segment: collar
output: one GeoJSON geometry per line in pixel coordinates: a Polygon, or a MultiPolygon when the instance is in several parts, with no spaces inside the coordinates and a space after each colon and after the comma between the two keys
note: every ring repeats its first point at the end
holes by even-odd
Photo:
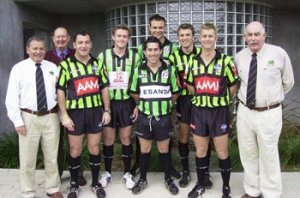
{"type": "Polygon", "coordinates": [[[121,57],[116,54],[115,53],[113,49],[114,47],[113,45],[111,49],[112,55],[115,59],[116,58],[122,59],[127,58],[129,58],[129,52],[128,48],[126,48],[125,53],[122,57],[121,55],[121,57]]]}
{"type": "Polygon", "coordinates": [[[165,40],[163,44],[162,43],[162,48],[163,48],[168,45],[171,45],[171,41],[169,40],[165,37],[164,36],[165,40]]]}
{"type": "MultiPolygon", "coordinates": [[[[212,59],[219,59],[223,56],[221,56],[221,52],[219,50],[215,49],[215,51],[216,53],[214,58],[212,59]]],[[[196,57],[199,59],[201,58],[201,54],[203,51],[202,49],[199,53],[199,56],[196,57]]]]}
{"type": "Polygon", "coordinates": [[[57,48],[55,48],[55,52],[58,57],[60,57],[61,53],[62,53],[66,56],[68,54],[69,50],[67,47],[65,50],[61,51],[57,48]]]}
{"type": "MultiPolygon", "coordinates": [[[[160,68],[165,69],[169,68],[168,67],[167,63],[161,58],[160,59],[160,60],[162,64],[160,68]]],[[[147,65],[147,61],[144,61],[140,67],[142,68],[140,69],[148,69],[149,67],[147,65]]]]}
{"type": "MultiPolygon", "coordinates": [[[[87,64],[88,66],[90,63],[94,63],[92,62],[97,61],[97,59],[90,54],[90,58],[87,64]]],[[[71,62],[80,62],[81,63],[81,61],[80,61],[77,59],[76,59],[75,55],[71,56],[70,57],[71,62]]]]}
{"type": "MultiPolygon", "coordinates": [[[[179,50],[179,55],[181,56],[185,55],[189,55],[193,54],[196,55],[197,53],[197,49],[195,45],[193,45],[193,49],[192,52],[191,52],[188,54],[187,54],[184,52],[183,51],[181,46],[179,50]]],[[[201,53],[201,52],[202,51],[198,52],[201,53]]]]}

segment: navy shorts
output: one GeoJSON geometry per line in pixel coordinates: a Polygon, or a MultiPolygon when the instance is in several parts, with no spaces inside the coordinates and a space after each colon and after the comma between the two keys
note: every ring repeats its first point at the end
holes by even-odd
{"type": "Polygon", "coordinates": [[[120,128],[129,126],[133,124],[132,119],[132,114],[136,105],[133,99],[129,99],[127,100],[123,100],[117,101],[119,100],[113,101],[111,101],[111,122],[106,126],[110,127],[115,128],[120,128]]]}
{"type": "Polygon", "coordinates": [[[176,111],[177,113],[177,119],[181,122],[190,125],[191,117],[191,111],[192,105],[191,100],[192,96],[188,95],[184,96],[179,96],[178,100],[177,101],[176,111]]]}
{"type": "Polygon", "coordinates": [[[167,115],[157,117],[153,116],[148,116],[142,113],[139,113],[138,118],[136,132],[137,136],[148,140],[162,141],[170,138],[171,128],[171,117],[169,114],[167,115]]]}
{"type": "Polygon", "coordinates": [[[214,137],[224,135],[230,132],[231,127],[230,126],[230,116],[229,107],[204,108],[192,105],[191,120],[190,128],[192,133],[198,136],[207,137],[214,137]]]}
{"type": "Polygon", "coordinates": [[[69,135],[79,135],[91,133],[94,134],[99,133],[101,132],[103,127],[102,124],[102,116],[103,112],[102,107],[96,107],[98,108],[80,109],[68,110],[68,114],[69,116],[72,120],[75,126],[74,127],[74,131],[69,131],[67,128],[66,130],[69,135]]]}

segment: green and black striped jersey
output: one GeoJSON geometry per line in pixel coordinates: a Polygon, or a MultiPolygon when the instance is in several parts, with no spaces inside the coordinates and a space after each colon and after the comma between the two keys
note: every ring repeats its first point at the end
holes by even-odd
{"type": "Polygon", "coordinates": [[[175,68],[172,66],[168,66],[165,62],[161,60],[162,64],[156,73],[153,73],[146,63],[141,64],[140,66],[135,69],[131,77],[130,84],[129,93],[139,94],[139,100],[138,105],[139,111],[147,115],[160,116],[166,115],[171,113],[173,108],[172,97],[173,94],[180,93],[180,89],[177,83],[177,76],[175,68]]]}
{"type": "Polygon", "coordinates": [[[103,105],[102,104],[101,89],[109,85],[108,77],[104,68],[99,66],[97,59],[92,57],[86,65],[79,61],[73,56],[71,56],[64,61],[58,66],[59,70],[59,75],[57,84],[57,88],[64,91],[66,94],[66,109],[79,109],[99,107],[103,105]]]}
{"type": "MultiPolygon", "coordinates": [[[[162,54],[161,58],[168,63],[170,62],[168,62],[169,60],[169,56],[173,53],[178,50],[178,47],[176,43],[170,41],[166,38],[165,37],[165,41],[162,45],[162,54]]],[[[143,44],[140,44],[137,49],[137,52],[142,59],[144,62],[145,60],[145,59],[143,51],[143,44]]]]}
{"type": "Polygon", "coordinates": [[[236,68],[231,58],[220,52],[216,49],[216,55],[208,65],[205,65],[200,55],[201,53],[192,59],[191,68],[188,74],[187,79],[187,83],[193,86],[195,90],[194,95],[192,99],[192,104],[198,107],[207,107],[211,108],[228,106],[231,102],[231,98],[229,88],[234,85],[238,82],[238,77],[236,68]]]}
{"type": "Polygon", "coordinates": [[[99,54],[98,57],[99,65],[104,67],[107,70],[109,78],[110,85],[109,86],[110,100],[125,100],[131,98],[128,94],[128,90],[129,84],[128,86],[130,76],[134,69],[134,68],[138,66],[140,62],[140,58],[138,54],[131,49],[127,48],[125,53],[124,56],[120,57],[115,54],[112,48],[110,48],[99,54]]]}
{"type": "Polygon", "coordinates": [[[186,81],[187,75],[189,71],[191,62],[192,62],[193,57],[200,53],[201,49],[201,48],[194,46],[193,49],[193,51],[189,54],[184,53],[180,47],[180,49],[175,51],[174,53],[170,55],[169,60],[170,64],[174,66],[175,66],[179,79],[180,85],[182,89],[181,94],[181,95],[186,96],[184,95],[189,95],[189,93],[187,89],[186,81]]]}

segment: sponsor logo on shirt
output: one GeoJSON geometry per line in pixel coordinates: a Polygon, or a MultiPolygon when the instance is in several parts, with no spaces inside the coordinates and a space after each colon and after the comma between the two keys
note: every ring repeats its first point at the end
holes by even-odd
{"type": "Polygon", "coordinates": [[[140,89],[140,98],[147,99],[164,98],[171,98],[171,95],[170,86],[164,86],[154,85],[150,85],[148,86],[141,86],[140,89]]]}
{"type": "Polygon", "coordinates": [[[267,64],[271,66],[274,65],[274,60],[268,60],[267,64]]]}
{"type": "Polygon", "coordinates": [[[99,90],[98,78],[94,77],[89,77],[80,79],[74,81],[75,88],[77,96],[80,96],[92,93],[96,93],[100,91],[99,90]]]}
{"type": "Polygon", "coordinates": [[[197,94],[207,93],[212,94],[219,94],[220,86],[220,79],[218,78],[216,78],[204,76],[205,77],[196,77],[194,80],[194,84],[195,90],[197,94]]]}
{"type": "Polygon", "coordinates": [[[120,71],[122,72],[109,72],[109,79],[110,83],[109,88],[112,89],[127,89],[128,87],[129,76],[127,72],[120,71]]]}

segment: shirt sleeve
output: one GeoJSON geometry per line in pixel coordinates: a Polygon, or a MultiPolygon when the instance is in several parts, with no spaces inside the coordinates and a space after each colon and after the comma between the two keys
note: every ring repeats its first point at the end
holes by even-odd
{"type": "Polygon", "coordinates": [[[294,84],[294,76],[291,62],[289,57],[285,50],[283,50],[284,66],[283,70],[282,71],[282,82],[284,93],[287,94],[292,88],[294,84]]]}
{"type": "Polygon", "coordinates": [[[57,86],[56,84],[57,89],[59,89],[63,91],[66,91],[67,85],[67,80],[68,82],[67,75],[67,71],[65,65],[66,65],[65,63],[67,62],[63,61],[58,67],[58,75],[57,86]]]}
{"type": "Polygon", "coordinates": [[[237,73],[237,69],[234,63],[231,58],[227,57],[228,58],[230,59],[228,63],[226,64],[225,69],[225,74],[229,87],[230,87],[236,84],[239,80],[238,74],[237,73]]]}
{"type": "Polygon", "coordinates": [[[180,89],[178,81],[179,81],[177,73],[175,67],[171,66],[169,66],[171,70],[171,90],[172,94],[175,94],[181,91],[181,89],[180,89]]]}
{"type": "Polygon", "coordinates": [[[129,93],[131,93],[138,94],[139,92],[138,86],[139,88],[138,77],[139,77],[138,74],[139,67],[141,67],[141,64],[140,66],[136,67],[133,71],[130,77],[129,84],[128,94],[129,93]]]}
{"type": "Polygon", "coordinates": [[[21,75],[17,68],[18,67],[13,67],[13,68],[10,74],[7,91],[5,105],[6,103],[7,113],[9,118],[13,123],[15,127],[23,126],[24,124],[24,122],[21,116],[20,103],[20,75],[21,75]]]}
{"type": "Polygon", "coordinates": [[[109,81],[107,69],[103,62],[98,61],[99,67],[99,80],[100,80],[99,84],[101,89],[105,88],[105,87],[109,86],[109,81]]]}
{"type": "Polygon", "coordinates": [[[194,84],[194,83],[193,80],[194,82],[193,68],[195,64],[199,64],[198,63],[197,61],[194,61],[194,59],[191,59],[189,62],[190,68],[187,74],[186,83],[193,86],[194,84]]]}

